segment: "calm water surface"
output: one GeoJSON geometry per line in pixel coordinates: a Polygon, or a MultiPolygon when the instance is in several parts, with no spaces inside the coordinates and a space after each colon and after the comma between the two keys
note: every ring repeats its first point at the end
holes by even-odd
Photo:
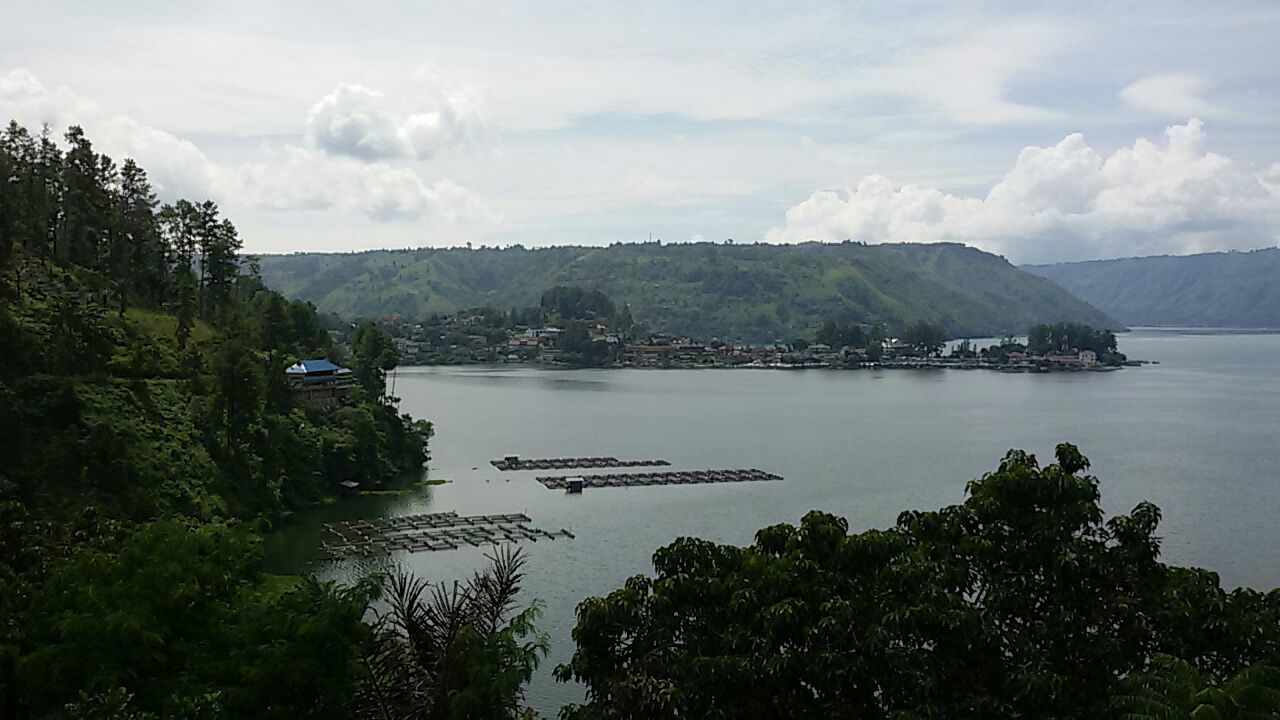
{"type": "MultiPolygon", "coordinates": [[[[570,528],[578,538],[526,544],[530,569],[524,597],[546,604],[540,626],[552,636],[552,654],[529,691],[529,702],[549,715],[580,692],[550,680],[550,669],[572,653],[573,606],[585,596],[608,593],[632,574],[649,572],[651,552],[683,534],[745,545],[763,525],[797,522],[809,509],[819,508],[848,518],[852,530],[889,526],[903,509],[932,509],[962,500],[965,481],[993,469],[1008,448],[1024,448],[1048,462],[1057,441],[1076,442],[1093,462],[1108,513],[1125,512],[1142,499],[1163,508],[1164,558],[1173,563],[1205,566],[1220,573],[1224,584],[1271,588],[1280,580],[1280,335],[1143,330],[1121,336],[1121,349],[1134,358],[1158,360],[1161,364],[1109,373],[1014,375],[982,371],[557,370],[514,368],[401,368],[394,387],[404,411],[436,422],[430,476],[451,481],[406,498],[362,498],[304,515],[267,540],[272,564],[341,579],[374,567],[351,562],[338,565],[316,561],[322,522],[342,518],[452,510],[463,514],[526,512],[540,528],[570,528]],[[678,469],[756,467],[785,476],[785,482],[588,490],[576,497],[545,489],[532,479],[536,472],[499,473],[487,461],[508,454],[537,457],[598,455],[667,459],[678,469]]],[[[462,578],[483,561],[481,549],[392,557],[426,578],[462,578]]]]}

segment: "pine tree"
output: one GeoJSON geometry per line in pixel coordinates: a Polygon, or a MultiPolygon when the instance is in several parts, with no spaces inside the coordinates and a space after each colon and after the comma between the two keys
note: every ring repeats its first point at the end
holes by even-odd
{"type": "Polygon", "coordinates": [[[65,194],[62,203],[63,211],[58,235],[60,240],[56,255],[61,259],[92,269],[101,269],[102,248],[109,224],[109,202],[108,186],[114,174],[114,165],[111,160],[95,153],[90,142],[79,126],[71,126],[64,136],[69,146],[63,166],[65,194]]]}
{"type": "Polygon", "coordinates": [[[116,199],[118,224],[112,255],[112,271],[118,282],[123,282],[126,288],[144,303],[153,306],[162,303],[167,281],[167,268],[165,247],[157,231],[156,210],[158,203],[144,170],[132,158],[124,160],[119,175],[119,188],[116,199]]]}
{"type": "Polygon", "coordinates": [[[173,259],[174,309],[177,321],[176,338],[180,348],[185,349],[191,333],[196,311],[197,291],[194,267],[196,252],[196,226],[199,222],[200,210],[188,200],[180,200],[174,205],[165,205],[160,212],[160,222],[163,234],[173,259]]]}
{"type": "Polygon", "coordinates": [[[61,151],[51,137],[51,131],[47,125],[42,128],[27,180],[29,207],[33,223],[28,241],[28,249],[35,253],[46,256],[55,256],[57,232],[62,220],[65,186],[63,174],[64,157],[61,151]]]}

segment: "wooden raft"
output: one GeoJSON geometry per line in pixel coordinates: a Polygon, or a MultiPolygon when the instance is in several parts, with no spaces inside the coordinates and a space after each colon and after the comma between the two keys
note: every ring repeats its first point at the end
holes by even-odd
{"type": "Polygon", "coordinates": [[[563,537],[574,538],[569,530],[547,531],[528,525],[530,518],[521,513],[472,516],[462,516],[451,512],[329,523],[324,526],[337,540],[323,543],[324,551],[332,558],[385,555],[396,552],[418,552],[456,549],[463,546],[484,546],[563,537]]]}
{"type": "Polygon", "coordinates": [[[558,458],[523,459],[516,456],[509,456],[502,459],[492,460],[490,464],[502,471],[592,468],[627,467],[650,467],[671,465],[668,461],[660,459],[642,460],[623,460],[610,456],[558,458]]]}
{"type": "Polygon", "coordinates": [[[576,476],[540,476],[535,479],[549,489],[568,489],[570,479],[582,479],[584,487],[624,487],[662,485],[673,485],[782,480],[781,476],[753,468],[747,469],[713,470],[602,474],[595,474],[576,476]]]}

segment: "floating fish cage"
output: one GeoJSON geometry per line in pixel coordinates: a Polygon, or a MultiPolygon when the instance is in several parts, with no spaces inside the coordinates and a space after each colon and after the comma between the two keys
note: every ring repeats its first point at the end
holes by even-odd
{"type": "Polygon", "coordinates": [[[329,523],[324,526],[338,540],[322,544],[325,551],[332,558],[385,555],[396,552],[415,552],[449,550],[465,546],[475,547],[565,537],[573,539],[574,535],[568,530],[549,531],[529,526],[530,518],[523,514],[461,516],[453,512],[446,512],[386,518],[329,523]]]}
{"type": "Polygon", "coordinates": [[[499,460],[492,460],[490,464],[502,471],[593,468],[670,466],[669,462],[661,459],[639,460],[623,460],[610,456],[522,459],[517,455],[508,455],[499,460]]]}
{"type": "Polygon", "coordinates": [[[729,470],[710,470],[628,473],[598,474],[568,477],[564,476],[538,476],[536,480],[549,489],[563,489],[573,493],[573,484],[580,480],[583,488],[608,487],[627,487],[661,485],[675,485],[765,481],[781,481],[783,477],[757,469],[731,469],[729,470]]]}

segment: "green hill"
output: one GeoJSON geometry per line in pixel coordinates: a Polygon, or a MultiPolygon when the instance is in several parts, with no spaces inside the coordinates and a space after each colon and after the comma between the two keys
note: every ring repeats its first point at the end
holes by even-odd
{"type": "Polygon", "coordinates": [[[863,245],[858,243],[782,245],[655,244],[649,243],[597,247],[563,246],[538,249],[425,249],[336,254],[302,254],[262,257],[264,282],[285,294],[314,302],[320,310],[346,315],[419,317],[486,305],[502,309],[535,305],[542,291],[559,284],[601,289],[616,301],[628,303],[636,320],[673,333],[751,342],[764,342],[811,333],[828,317],[847,322],[884,322],[896,330],[920,319],[938,323],[952,336],[986,336],[1023,331],[1035,322],[1080,321],[1097,327],[1120,328],[1118,322],[1049,282],[1019,270],[1000,257],[958,244],[863,245]]]}
{"type": "Polygon", "coordinates": [[[1185,256],[1159,256],[1023,267],[1027,271],[1049,279],[1127,324],[1140,325],[1269,328],[1280,328],[1280,247],[1247,252],[1210,253],[1185,256]]]}

